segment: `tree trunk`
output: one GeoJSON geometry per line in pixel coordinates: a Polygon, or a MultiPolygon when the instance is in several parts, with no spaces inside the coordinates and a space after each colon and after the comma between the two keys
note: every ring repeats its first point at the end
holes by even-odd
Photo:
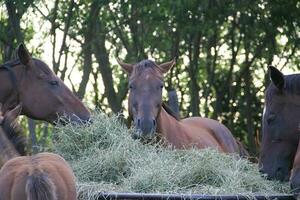
{"type": "Polygon", "coordinates": [[[248,53],[246,53],[246,64],[245,83],[245,87],[246,107],[246,113],[247,127],[247,131],[248,147],[250,155],[256,155],[256,154],[255,133],[253,117],[252,106],[253,105],[252,98],[251,87],[252,81],[250,67],[251,63],[248,62],[248,53]]]}
{"type": "Polygon", "coordinates": [[[105,37],[106,33],[103,29],[103,25],[100,20],[97,20],[96,37],[96,41],[93,46],[93,50],[97,61],[98,63],[98,68],[101,74],[103,82],[105,89],[104,94],[107,98],[109,104],[113,112],[116,113],[120,112],[120,111],[122,107],[122,101],[118,95],[117,94],[114,88],[114,83],[113,79],[112,70],[110,66],[109,57],[109,55],[105,47],[105,37]]]}
{"type": "Polygon", "coordinates": [[[190,104],[191,111],[193,116],[198,116],[200,115],[200,111],[199,107],[200,103],[199,92],[200,89],[198,83],[198,79],[197,81],[199,70],[198,65],[199,53],[200,49],[199,45],[200,41],[200,35],[199,35],[194,38],[192,37],[190,41],[189,52],[189,57],[190,65],[188,69],[189,74],[190,78],[189,82],[190,90],[191,103],[190,104]]]}
{"type": "Polygon", "coordinates": [[[83,73],[81,81],[79,88],[77,92],[78,97],[81,99],[84,97],[86,89],[87,83],[88,83],[90,74],[92,70],[92,48],[93,40],[95,36],[94,34],[95,30],[95,22],[98,17],[98,15],[100,10],[100,6],[98,2],[99,1],[93,1],[90,8],[90,16],[89,14],[87,25],[84,36],[84,42],[82,46],[83,56],[84,60],[83,73]]]}
{"type": "Polygon", "coordinates": [[[8,41],[7,42],[4,53],[4,61],[8,61],[12,59],[14,50],[14,41],[15,39],[18,44],[23,42],[24,40],[22,32],[20,25],[20,20],[23,14],[24,13],[21,13],[17,12],[17,8],[14,2],[9,0],[6,0],[5,3],[8,14],[8,21],[9,25],[8,26],[9,28],[8,33],[10,36],[8,41]]]}
{"type": "Polygon", "coordinates": [[[28,118],[28,127],[31,140],[31,146],[32,154],[36,154],[38,151],[37,145],[36,130],[35,132],[36,128],[36,124],[34,120],[30,118],[28,118]]]}

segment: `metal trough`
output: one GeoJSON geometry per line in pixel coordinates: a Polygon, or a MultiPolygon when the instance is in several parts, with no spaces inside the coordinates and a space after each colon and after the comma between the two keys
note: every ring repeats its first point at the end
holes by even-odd
{"type": "Polygon", "coordinates": [[[247,200],[251,199],[264,200],[296,200],[297,198],[292,194],[268,195],[270,196],[262,195],[258,195],[253,197],[242,195],[215,195],[187,194],[166,194],[144,193],[100,193],[96,196],[98,200],[247,200]]]}

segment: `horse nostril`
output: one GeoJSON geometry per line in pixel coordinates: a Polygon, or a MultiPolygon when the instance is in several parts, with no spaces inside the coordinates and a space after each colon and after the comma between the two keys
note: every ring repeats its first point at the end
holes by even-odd
{"type": "Polygon", "coordinates": [[[140,127],[141,121],[139,118],[137,121],[137,127],[140,127]]]}
{"type": "Polygon", "coordinates": [[[282,170],[282,168],[280,166],[277,170],[277,172],[281,172],[282,170]]]}
{"type": "Polygon", "coordinates": [[[153,120],[153,125],[155,128],[156,124],[156,120],[153,120]]]}
{"type": "Polygon", "coordinates": [[[284,173],[284,169],[280,167],[278,167],[276,171],[275,175],[278,180],[283,181],[287,178],[286,177],[284,173]]]}
{"type": "Polygon", "coordinates": [[[282,168],[280,167],[278,167],[276,171],[276,175],[277,177],[281,177],[282,173],[282,168]]]}

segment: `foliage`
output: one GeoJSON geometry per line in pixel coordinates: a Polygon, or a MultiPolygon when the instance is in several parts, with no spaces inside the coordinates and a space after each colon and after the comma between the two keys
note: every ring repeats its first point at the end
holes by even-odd
{"type": "Polygon", "coordinates": [[[55,73],[70,84],[73,90],[81,98],[85,97],[92,108],[96,107],[108,113],[117,113],[127,108],[124,102],[127,92],[127,81],[126,76],[116,64],[115,58],[119,57],[128,62],[137,62],[142,59],[151,58],[160,63],[176,57],[177,63],[171,72],[165,77],[165,84],[167,91],[174,87],[178,94],[182,117],[199,115],[220,120],[238,137],[245,143],[252,154],[256,155],[258,147],[255,141],[255,136],[260,133],[264,91],[269,81],[267,75],[267,66],[271,64],[289,71],[299,69],[299,30],[300,6],[299,1],[293,0],[286,2],[282,0],[271,1],[255,0],[236,1],[206,0],[202,1],[190,0],[186,1],[180,0],[171,1],[121,0],[105,1],[91,0],[67,1],[27,0],[24,5],[21,1],[14,1],[15,10],[22,12],[22,16],[16,15],[20,23],[27,24],[28,27],[16,26],[22,35],[13,34],[13,28],[6,10],[10,6],[6,3],[1,3],[0,24],[0,59],[4,61],[11,57],[12,48],[23,38],[27,42],[34,43],[32,36],[42,31],[44,35],[38,43],[50,42],[52,47],[33,45],[46,49],[47,55],[52,54],[52,65],[55,73]],[[30,22],[37,19],[48,26],[38,27],[29,27],[30,22]]]}

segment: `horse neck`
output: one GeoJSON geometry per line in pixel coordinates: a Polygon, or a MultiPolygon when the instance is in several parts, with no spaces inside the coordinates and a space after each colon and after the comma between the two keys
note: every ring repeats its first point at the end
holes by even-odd
{"type": "Polygon", "coordinates": [[[293,168],[300,168],[300,140],[299,142],[296,153],[295,158],[294,156],[293,168]]]}
{"type": "Polygon", "coordinates": [[[19,156],[19,154],[13,145],[10,141],[5,134],[3,129],[1,127],[0,130],[0,160],[2,164],[3,164],[9,160],[15,157],[19,156]]]}
{"type": "Polygon", "coordinates": [[[179,121],[169,114],[167,112],[162,106],[161,109],[161,110],[158,116],[157,121],[157,130],[155,130],[159,133],[160,137],[164,138],[168,141],[171,141],[172,139],[172,138],[176,137],[176,133],[178,130],[180,123],[179,125],[179,121]]]}
{"type": "Polygon", "coordinates": [[[22,69],[21,65],[17,65],[13,67],[11,67],[11,71],[12,70],[10,73],[7,69],[0,69],[0,78],[1,82],[0,87],[0,103],[2,103],[2,110],[4,113],[9,109],[12,107],[16,106],[18,103],[18,89],[15,88],[18,87],[18,83],[21,81],[21,77],[22,69]],[[11,72],[14,73],[16,80],[13,80],[10,74],[11,72]],[[13,83],[13,81],[14,81],[17,83],[13,83]]]}

